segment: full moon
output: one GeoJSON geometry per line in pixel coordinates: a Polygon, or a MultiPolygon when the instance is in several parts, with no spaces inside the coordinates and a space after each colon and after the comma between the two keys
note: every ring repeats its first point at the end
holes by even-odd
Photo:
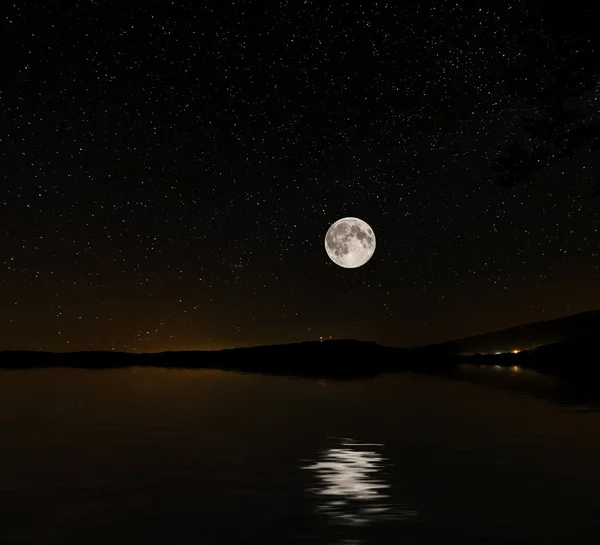
{"type": "Polygon", "coordinates": [[[375,234],[370,226],[361,219],[352,217],[348,217],[337,220],[328,230],[325,237],[325,249],[330,259],[336,264],[344,268],[356,268],[361,266],[370,260],[375,250],[376,244],[375,234]]]}

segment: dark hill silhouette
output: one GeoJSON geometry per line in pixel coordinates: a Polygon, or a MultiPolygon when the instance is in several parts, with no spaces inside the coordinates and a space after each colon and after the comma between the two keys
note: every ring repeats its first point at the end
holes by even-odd
{"type": "Polygon", "coordinates": [[[600,335],[593,333],[576,337],[557,343],[547,345],[518,354],[519,365],[544,372],[577,378],[578,377],[600,377],[600,368],[598,364],[598,355],[600,355],[600,335]]]}
{"type": "Polygon", "coordinates": [[[457,355],[492,354],[496,352],[505,352],[529,350],[540,346],[553,344],[587,335],[597,334],[600,338],[600,310],[595,310],[546,321],[525,324],[501,330],[462,339],[431,345],[417,349],[423,353],[448,356],[457,355]]]}
{"type": "Polygon", "coordinates": [[[488,366],[517,366],[576,379],[595,378],[600,379],[600,368],[596,363],[600,345],[600,312],[594,311],[551,321],[525,325],[467,339],[416,349],[406,349],[381,346],[374,342],[351,340],[314,341],[291,344],[230,349],[215,351],[189,351],[150,353],[133,353],[106,351],[93,351],[58,353],[35,351],[0,351],[0,369],[23,369],[57,367],[92,369],[137,366],[198,369],[217,369],[267,374],[321,378],[354,379],[372,377],[385,372],[417,371],[452,377],[461,363],[488,366]],[[512,348],[541,343],[543,339],[568,338],[516,354],[509,353],[512,348]],[[468,350],[486,352],[485,347],[493,346],[495,351],[504,352],[499,355],[460,355],[468,350]]]}
{"type": "MultiPolygon", "coordinates": [[[[79,352],[57,353],[34,351],[10,351],[0,352],[0,368],[18,369],[52,367],[95,368],[114,368],[132,366],[148,366],[178,368],[208,368],[298,376],[352,378],[374,376],[379,373],[389,371],[400,371],[414,365],[411,351],[399,348],[384,347],[373,342],[350,340],[330,340],[297,343],[293,344],[230,349],[215,351],[185,351],[137,354],[120,352],[79,352]]],[[[441,365],[433,362],[427,368],[441,365]]]]}

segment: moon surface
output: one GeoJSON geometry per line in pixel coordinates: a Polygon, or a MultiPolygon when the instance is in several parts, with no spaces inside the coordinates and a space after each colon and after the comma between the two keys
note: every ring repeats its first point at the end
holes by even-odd
{"type": "Polygon", "coordinates": [[[325,249],[330,259],[339,266],[345,268],[356,268],[362,266],[370,260],[374,253],[376,245],[376,241],[374,232],[368,224],[359,218],[351,217],[347,217],[337,220],[328,230],[325,237],[325,249]]]}

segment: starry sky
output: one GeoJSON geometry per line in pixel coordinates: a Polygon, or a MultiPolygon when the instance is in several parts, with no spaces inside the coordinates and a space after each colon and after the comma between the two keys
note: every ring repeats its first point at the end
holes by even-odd
{"type": "MultiPolygon", "coordinates": [[[[590,197],[600,165],[597,153],[583,153],[542,166],[523,183],[509,189],[495,182],[495,157],[518,135],[521,118],[531,108],[507,81],[506,71],[540,57],[551,58],[558,41],[534,2],[426,1],[417,3],[292,1],[262,2],[67,0],[44,5],[27,0],[12,4],[2,23],[9,49],[3,57],[0,92],[0,349],[155,351],[185,349],[214,349],[325,338],[358,338],[399,346],[417,346],[600,307],[600,200],[590,197]],[[378,246],[372,259],[360,269],[342,269],[328,259],[323,240],[330,225],[346,215],[362,218],[375,230],[378,246]]],[[[598,115],[598,89],[585,99],[586,116],[598,115]]]]}

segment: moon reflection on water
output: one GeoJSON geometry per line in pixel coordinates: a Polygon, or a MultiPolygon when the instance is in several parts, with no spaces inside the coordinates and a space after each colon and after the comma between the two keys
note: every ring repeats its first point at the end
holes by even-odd
{"type": "Polygon", "coordinates": [[[317,497],[317,510],[328,517],[332,523],[344,526],[364,526],[377,521],[386,520],[407,520],[417,515],[416,511],[393,505],[389,503],[391,485],[384,480],[382,473],[387,460],[372,449],[381,445],[369,443],[359,443],[349,439],[343,439],[337,447],[328,449],[322,452],[315,463],[303,468],[313,471],[319,485],[309,490],[317,497]]]}

